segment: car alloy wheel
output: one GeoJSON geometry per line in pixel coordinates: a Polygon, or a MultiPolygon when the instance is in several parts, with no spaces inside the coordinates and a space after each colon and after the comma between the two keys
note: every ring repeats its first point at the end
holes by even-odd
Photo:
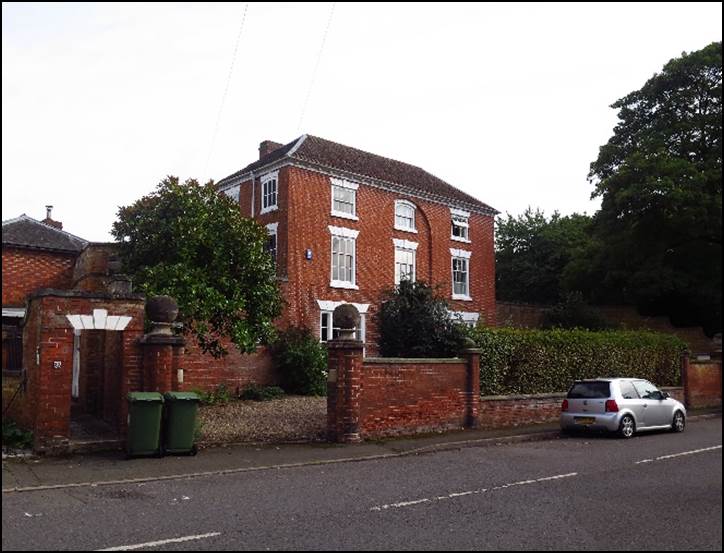
{"type": "Polygon", "coordinates": [[[675,432],[683,432],[685,427],[685,418],[683,414],[678,410],[674,415],[672,426],[672,430],[675,432]]]}
{"type": "Polygon", "coordinates": [[[635,423],[633,419],[630,415],[625,415],[622,419],[620,423],[619,430],[619,436],[626,439],[630,438],[634,435],[635,431],[635,423]]]}

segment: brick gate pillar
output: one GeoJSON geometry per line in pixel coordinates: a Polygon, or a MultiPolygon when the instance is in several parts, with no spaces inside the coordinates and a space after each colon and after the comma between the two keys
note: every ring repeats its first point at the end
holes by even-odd
{"type": "Polygon", "coordinates": [[[357,443],[361,442],[360,429],[360,409],[364,343],[354,339],[354,333],[360,321],[359,311],[349,303],[336,308],[333,314],[333,319],[340,327],[340,337],[328,343],[328,348],[327,421],[328,439],[335,442],[346,443],[357,443]]]}
{"type": "Polygon", "coordinates": [[[480,355],[482,350],[475,348],[464,349],[463,354],[467,361],[466,391],[465,406],[465,426],[468,428],[479,428],[480,386],[480,355]]]}
{"type": "Polygon", "coordinates": [[[143,351],[143,391],[160,392],[177,391],[179,386],[179,380],[176,373],[178,366],[179,355],[185,345],[184,337],[172,334],[172,325],[178,314],[178,308],[174,299],[167,296],[155,296],[147,301],[147,315],[151,319],[154,328],[139,341],[143,351]]]}

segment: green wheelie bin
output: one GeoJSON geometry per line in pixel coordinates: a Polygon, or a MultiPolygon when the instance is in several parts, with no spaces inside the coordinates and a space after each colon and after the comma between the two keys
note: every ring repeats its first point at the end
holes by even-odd
{"type": "Polygon", "coordinates": [[[194,443],[198,405],[200,398],[197,394],[189,392],[168,392],[164,395],[166,408],[164,440],[164,452],[172,454],[185,454],[194,455],[198,452],[194,443]]]}
{"type": "Polygon", "coordinates": [[[161,442],[160,438],[164,398],[160,393],[152,392],[133,392],[128,394],[128,420],[127,457],[156,456],[161,456],[161,442]]]}

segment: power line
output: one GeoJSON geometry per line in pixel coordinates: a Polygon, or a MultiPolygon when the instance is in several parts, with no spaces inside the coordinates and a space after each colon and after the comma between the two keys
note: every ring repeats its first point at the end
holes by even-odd
{"type": "Polygon", "coordinates": [[[248,10],[249,3],[247,2],[245,6],[242,18],[233,53],[228,75],[227,76],[226,83],[218,113],[210,147],[203,173],[205,175],[208,168],[213,151],[220,124],[221,118],[231,79],[237,55],[238,48],[248,10]]]}
{"type": "Polygon", "coordinates": [[[310,83],[302,109],[299,121],[297,132],[301,132],[303,120],[315,81],[317,72],[324,49],[327,37],[331,24],[336,4],[337,3],[333,1],[330,11],[326,27],[321,45],[312,75],[310,83]]]}

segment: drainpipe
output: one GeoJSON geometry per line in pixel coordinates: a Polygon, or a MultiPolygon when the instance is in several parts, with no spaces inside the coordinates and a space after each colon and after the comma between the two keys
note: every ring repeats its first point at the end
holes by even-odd
{"type": "Polygon", "coordinates": [[[251,206],[251,217],[253,220],[255,213],[255,179],[253,169],[251,172],[252,187],[251,206]]]}

